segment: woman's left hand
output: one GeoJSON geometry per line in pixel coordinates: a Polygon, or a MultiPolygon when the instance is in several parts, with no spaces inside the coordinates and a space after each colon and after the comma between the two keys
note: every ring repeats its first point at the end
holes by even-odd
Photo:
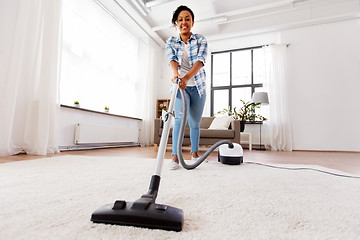
{"type": "Polygon", "coordinates": [[[185,89],[189,80],[185,77],[181,78],[180,79],[179,88],[183,90],[185,89]]]}

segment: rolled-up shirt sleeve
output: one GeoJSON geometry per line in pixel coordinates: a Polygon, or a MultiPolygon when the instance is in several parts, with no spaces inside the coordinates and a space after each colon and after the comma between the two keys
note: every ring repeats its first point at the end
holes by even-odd
{"type": "Polygon", "coordinates": [[[205,37],[201,37],[200,42],[199,40],[200,45],[199,43],[199,48],[197,57],[196,61],[201,61],[205,66],[206,58],[207,58],[208,46],[207,41],[205,37]]]}
{"type": "Polygon", "coordinates": [[[171,62],[169,61],[174,61],[179,62],[178,58],[176,54],[176,52],[174,48],[174,42],[172,38],[171,38],[167,40],[166,43],[165,49],[166,53],[166,57],[168,61],[169,64],[171,62]]]}

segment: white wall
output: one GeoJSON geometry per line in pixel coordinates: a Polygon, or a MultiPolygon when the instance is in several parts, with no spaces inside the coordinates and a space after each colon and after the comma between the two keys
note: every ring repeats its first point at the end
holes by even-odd
{"type": "Polygon", "coordinates": [[[155,94],[156,98],[161,99],[161,98],[170,99],[171,97],[170,91],[171,89],[171,78],[172,76],[169,64],[168,63],[165,54],[165,49],[163,49],[162,57],[161,62],[158,63],[161,65],[161,76],[155,84],[156,86],[156,92],[155,94]]]}
{"type": "Polygon", "coordinates": [[[360,44],[360,20],[351,20],[286,31],[282,32],[282,41],[291,44],[288,50],[288,86],[292,118],[295,149],[316,150],[360,151],[360,126],[359,122],[360,116],[360,44]]]}
{"type": "Polygon", "coordinates": [[[83,123],[99,125],[103,125],[120,127],[131,128],[141,128],[141,121],[139,120],[120,117],[90,112],[69,108],[64,107],[60,107],[58,114],[58,145],[60,148],[67,147],[75,146],[74,142],[75,132],[75,127],[77,123],[83,123]]]}
{"type": "MultiPolygon", "coordinates": [[[[121,117],[98,113],[83,111],[78,109],[74,109],[63,107],[61,107],[58,113],[58,146],[63,147],[69,147],[74,146],[74,141],[75,127],[77,123],[83,123],[104,125],[121,127],[138,128],[141,134],[143,126],[142,122],[143,121],[125,117],[121,117]]],[[[162,69],[159,64],[161,61],[160,53],[156,52],[154,57],[158,59],[154,65],[153,63],[154,71],[151,73],[155,76],[149,76],[149,78],[154,78],[159,79],[161,75],[160,73],[162,69]]],[[[146,82],[150,80],[147,78],[139,80],[137,89],[139,90],[139,94],[143,94],[145,93],[140,93],[143,89],[144,86],[155,89],[155,92],[158,93],[157,89],[160,88],[155,84],[154,88],[150,83],[148,86],[146,82]]],[[[145,48],[148,47],[152,47],[156,50],[161,51],[161,48],[154,43],[151,39],[148,39],[148,42],[141,45],[145,48]]],[[[153,110],[153,114],[155,118],[155,100],[154,103],[147,103],[152,106],[148,108],[153,110]]],[[[143,107],[143,103],[129,103],[139,108],[143,107]]],[[[143,66],[139,66],[139,71],[146,71],[143,66]]],[[[143,133],[140,137],[148,134],[147,133],[143,133]]],[[[145,49],[141,48],[141,50],[146,51],[145,49]]],[[[148,130],[152,132],[152,129],[148,130]]]]}
{"type": "MultiPolygon", "coordinates": [[[[313,26],[243,37],[213,41],[209,41],[209,52],[242,48],[275,43],[290,43],[291,45],[288,49],[287,61],[288,67],[287,72],[289,99],[295,150],[320,150],[343,151],[360,151],[360,109],[359,105],[360,101],[360,19],[351,20],[324,24],[313,26]]],[[[165,75],[170,73],[165,59],[163,59],[163,78],[158,81],[157,86],[168,86],[168,79],[165,75]]],[[[205,108],[204,116],[209,116],[210,110],[210,99],[208,99],[205,108]]],[[[207,71],[208,77],[208,85],[210,85],[210,58],[208,57],[207,71]]],[[[164,91],[159,91],[157,95],[160,98],[170,97],[170,93],[166,95],[164,91]]],[[[248,129],[256,134],[259,129],[253,126],[248,129]]],[[[259,136],[255,135],[255,142],[259,142],[259,136]]],[[[266,139],[266,132],[263,131],[262,137],[266,139]]]]}

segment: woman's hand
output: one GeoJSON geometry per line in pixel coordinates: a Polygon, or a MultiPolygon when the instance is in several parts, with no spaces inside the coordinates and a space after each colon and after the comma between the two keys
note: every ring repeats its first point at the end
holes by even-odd
{"type": "Polygon", "coordinates": [[[174,74],[171,80],[174,84],[176,82],[174,81],[178,78],[180,78],[180,74],[179,73],[175,73],[177,74],[174,74]]]}
{"type": "Polygon", "coordinates": [[[189,80],[190,79],[188,79],[185,77],[181,78],[180,79],[179,88],[183,90],[185,89],[189,80]]]}
{"type": "Polygon", "coordinates": [[[180,79],[179,86],[179,88],[184,90],[186,88],[188,80],[186,77],[181,78],[180,76],[181,75],[177,73],[177,74],[175,73],[172,78],[171,80],[174,84],[176,82],[174,81],[178,78],[180,79]]]}
{"type": "Polygon", "coordinates": [[[180,79],[179,86],[180,89],[185,89],[187,85],[188,79],[187,81],[185,77],[181,78],[180,75],[181,74],[175,74],[172,78],[171,80],[174,84],[175,82],[175,81],[177,78],[180,79]]]}

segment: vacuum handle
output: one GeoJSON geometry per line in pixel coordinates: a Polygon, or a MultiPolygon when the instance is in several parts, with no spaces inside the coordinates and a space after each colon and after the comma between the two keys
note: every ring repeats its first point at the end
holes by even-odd
{"type": "Polygon", "coordinates": [[[153,176],[154,175],[161,176],[162,166],[163,168],[163,162],[166,150],[170,128],[171,118],[174,117],[173,114],[174,107],[177,93],[179,88],[180,79],[178,77],[173,84],[172,89],[172,95],[170,100],[170,104],[167,112],[167,116],[165,119],[160,142],[156,160],[156,164],[154,172],[153,176]]]}

